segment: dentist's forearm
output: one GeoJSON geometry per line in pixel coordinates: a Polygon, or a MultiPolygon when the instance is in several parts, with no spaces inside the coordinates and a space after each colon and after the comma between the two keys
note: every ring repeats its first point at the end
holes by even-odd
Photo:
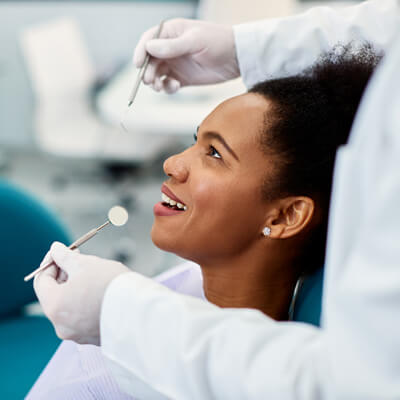
{"type": "Polygon", "coordinates": [[[197,400],[212,399],[252,399],[269,398],[310,400],[319,398],[324,382],[329,377],[321,360],[321,331],[314,327],[296,323],[277,323],[258,311],[245,309],[222,309],[201,300],[177,294],[137,274],[126,275],[113,281],[107,291],[103,302],[101,324],[101,343],[103,354],[108,358],[111,370],[122,388],[128,393],[139,398],[154,399],[197,400]]]}
{"type": "Polygon", "coordinates": [[[337,43],[347,44],[353,40],[360,41],[369,41],[378,49],[384,49],[388,47],[400,25],[400,2],[396,0],[370,0],[356,6],[346,7],[339,10],[326,7],[316,7],[305,13],[289,17],[265,20],[254,23],[241,24],[234,27],[235,41],[240,70],[246,86],[250,87],[262,80],[296,74],[313,64],[321,53],[331,49],[337,43]]]}

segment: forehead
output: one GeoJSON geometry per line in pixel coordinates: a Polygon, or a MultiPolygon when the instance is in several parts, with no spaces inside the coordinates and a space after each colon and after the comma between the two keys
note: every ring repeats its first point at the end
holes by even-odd
{"type": "Polygon", "coordinates": [[[244,152],[247,152],[256,146],[259,151],[260,136],[265,124],[265,119],[272,108],[270,101],[258,94],[252,93],[246,93],[226,100],[213,110],[202,123],[200,127],[200,131],[214,131],[220,133],[238,155],[240,159],[244,152]]]}

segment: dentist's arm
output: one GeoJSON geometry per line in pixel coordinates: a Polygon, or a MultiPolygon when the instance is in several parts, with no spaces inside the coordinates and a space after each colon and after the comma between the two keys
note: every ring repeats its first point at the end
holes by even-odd
{"type": "Polygon", "coordinates": [[[400,2],[396,0],[369,0],[356,6],[346,7],[339,10],[326,7],[315,7],[305,13],[293,16],[239,25],[234,27],[237,56],[242,77],[248,87],[262,80],[296,74],[313,64],[318,57],[338,43],[346,44],[352,41],[367,41],[373,44],[378,50],[382,50],[389,46],[400,26],[400,2]]]}
{"type": "Polygon", "coordinates": [[[323,332],[307,324],[277,323],[256,310],[222,309],[201,300],[177,294],[141,276],[128,274],[115,279],[108,288],[102,305],[101,330],[102,351],[109,361],[111,370],[120,385],[126,392],[144,399],[202,400],[207,399],[239,399],[256,400],[265,398],[285,400],[294,399],[304,400],[321,399],[330,375],[323,347],[323,332]]]}
{"type": "Polygon", "coordinates": [[[368,40],[380,49],[387,47],[399,25],[400,4],[398,0],[370,0],[359,5],[345,8],[339,11],[326,7],[318,7],[299,15],[262,21],[230,27],[202,21],[179,19],[170,20],[165,23],[160,39],[152,39],[157,28],[153,27],[143,34],[135,50],[134,62],[138,67],[143,64],[147,51],[152,57],[144,78],[144,82],[153,86],[156,90],[177,91],[181,86],[216,83],[235,78],[241,74],[247,86],[268,78],[297,73],[312,64],[321,53],[327,51],[338,42],[346,43],[352,40],[368,40]]]}
{"type": "Polygon", "coordinates": [[[57,266],[50,267],[35,277],[34,286],[44,311],[53,324],[59,337],[81,343],[100,344],[111,370],[119,385],[126,392],[141,399],[242,399],[278,398],[282,399],[318,399],[328,375],[323,350],[321,343],[323,335],[316,328],[302,324],[277,323],[255,310],[221,309],[202,300],[178,294],[151,280],[129,270],[120,263],[74,252],[59,243],[54,243],[44,262],[54,261],[57,266]],[[58,267],[66,274],[62,280],[58,279],[58,267]]]}

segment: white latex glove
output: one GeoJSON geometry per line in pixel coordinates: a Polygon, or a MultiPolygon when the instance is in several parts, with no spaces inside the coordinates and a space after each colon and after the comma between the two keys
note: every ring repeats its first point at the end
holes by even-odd
{"type": "Polygon", "coordinates": [[[157,91],[164,90],[169,93],[177,91],[181,86],[218,83],[238,77],[240,73],[237,58],[233,31],[232,27],[203,21],[186,19],[174,19],[165,22],[159,39],[153,39],[157,30],[157,26],[150,29],[143,34],[135,50],[134,57],[134,64],[138,67],[142,66],[147,52],[152,56],[143,79],[144,83],[149,84],[157,91]]]}
{"type": "Polygon", "coordinates": [[[48,268],[36,276],[34,282],[34,288],[44,312],[53,324],[58,337],[65,340],[72,340],[81,344],[100,344],[100,316],[102,301],[108,284],[118,275],[131,271],[121,263],[83,254],[70,250],[61,243],[55,242],[41,264],[53,261],[56,265],[48,268]]]}

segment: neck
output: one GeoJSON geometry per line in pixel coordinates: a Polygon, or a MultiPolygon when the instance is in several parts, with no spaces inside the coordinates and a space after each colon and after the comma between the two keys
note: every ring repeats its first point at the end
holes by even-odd
{"type": "Polygon", "coordinates": [[[297,275],[286,271],[295,271],[287,262],[282,262],[281,257],[273,259],[270,255],[268,260],[257,257],[251,257],[247,255],[228,262],[217,262],[201,263],[205,296],[211,302],[221,307],[238,308],[248,308],[257,309],[276,320],[287,320],[292,296],[297,279],[297,275]]]}

